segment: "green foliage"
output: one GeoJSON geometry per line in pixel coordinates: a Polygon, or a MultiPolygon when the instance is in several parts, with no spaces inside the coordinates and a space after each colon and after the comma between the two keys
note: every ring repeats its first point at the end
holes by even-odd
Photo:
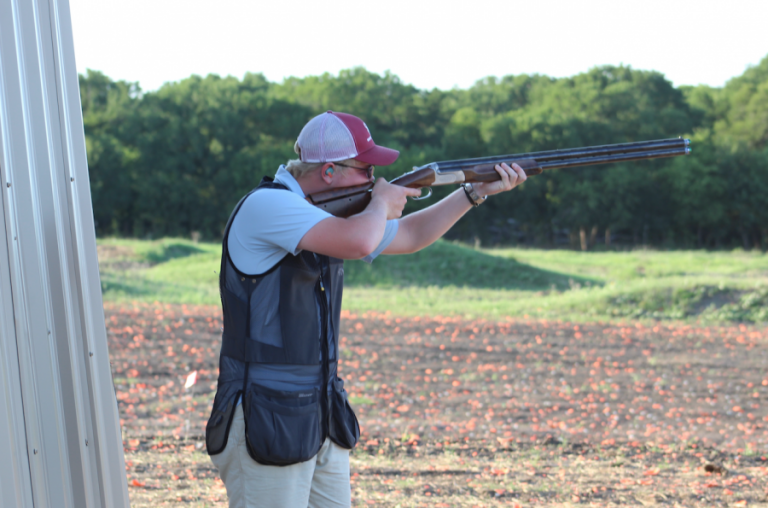
{"type": "Polygon", "coordinates": [[[741,76],[732,79],[726,84],[722,98],[726,103],[721,116],[715,124],[715,130],[721,135],[724,142],[734,147],[742,145],[747,147],[760,149],[768,147],[768,56],[756,66],[750,68],[741,76]]]}
{"type": "Polygon", "coordinates": [[[662,288],[646,291],[641,291],[619,295],[607,299],[607,303],[613,316],[635,318],[649,317],[659,319],[681,319],[695,313],[696,306],[701,304],[705,299],[713,299],[719,296],[730,296],[720,289],[707,286],[694,286],[692,287],[662,288]]]}
{"type": "Polygon", "coordinates": [[[693,317],[709,322],[741,322],[764,323],[768,321],[768,287],[764,286],[750,289],[727,289],[722,286],[693,285],[688,287],[658,288],[650,291],[629,293],[610,298],[603,303],[612,316],[636,319],[642,318],[665,319],[682,319],[693,317]]]}
{"type": "Polygon", "coordinates": [[[732,321],[739,322],[743,321],[750,322],[763,323],[768,322],[768,287],[763,286],[750,291],[744,291],[737,294],[739,300],[727,303],[721,307],[711,306],[706,309],[706,317],[714,321],[732,321]]]}
{"type": "MultiPolygon", "coordinates": [[[[496,196],[461,220],[447,235],[452,239],[495,245],[579,245],[579,232],[588,237],[590,249],[610,239],[613,245],[637,245],[766,248],[768,194],[768,57],[719,89],[704,86],[676,88],[658,72],[637,70],[624,66],[601,66],[568,78],[527,75],[482,78],[468,90],[420,90],[386,71],[382,76],[359,67],[340,72],[271,83],[258,73],[242,78],[197,75],[144,94],[134,82],[114,81],[92,70],[80,79],[95,217],[99,234],[137,237],[202,235],[204,239],[219,239],[229,213],[240,197],[294,155],[293,144],[302,126],[311,117],[327,109],[353,113],[365,119],[378,143],[401,149],[401,158],[390,167],[378,168],[376,173],[389,179],[431,161],[683,136],[693,139],[693,154],[689,157],[568,170],[553,170],[529,180],[518,191],[496,196]]],[[[451,191],[437,188],[433,200],[409,204],[408,211],[418,210],[451,191]]]]}

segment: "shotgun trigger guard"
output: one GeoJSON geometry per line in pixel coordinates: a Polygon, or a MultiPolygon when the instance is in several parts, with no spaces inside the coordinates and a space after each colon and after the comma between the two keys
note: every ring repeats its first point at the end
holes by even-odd
{"type": "Polygon", "coordinates": [[[432,194],[432,189],[431,187],[427,187],[428,193],[425,195],[420,196],[416,197],[411,196],[411,199],[417,201],[428,199],[432,194]]]}

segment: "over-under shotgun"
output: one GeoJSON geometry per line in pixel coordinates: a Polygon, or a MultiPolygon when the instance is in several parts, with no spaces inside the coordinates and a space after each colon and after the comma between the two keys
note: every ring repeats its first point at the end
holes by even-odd
{"type": "MultiPolygon", "coordinates": [[[[690,153],[690,140],[681,138],[670,139],[547,151],[435,162],[416,168],[412,171],[394,179],[389,183],[412,188],[429,188],[440,185],[495,181],[501,179],[493,167],[505,162],[509,165],[516,163],[529,175],[537,175],[548,169],[565,168],[686,155],[690,153]]],[[[306,200],[338,217],[347,217],[362,212],[370,201],[373,182],[358,186],[341,188],[309,195],[306,200]]],[[[431,188],[428,193],[424,198],[431,196],[431,188]]]]}

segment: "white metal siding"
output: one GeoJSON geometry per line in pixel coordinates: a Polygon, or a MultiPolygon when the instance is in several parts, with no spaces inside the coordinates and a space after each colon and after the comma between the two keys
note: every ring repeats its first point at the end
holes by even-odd
{"type": "Polygon", "coordinates": [[[129,506],[119,419],[111,376],[103,314],[77,76],[67,0],[0,0],[0,163],[2,218],[0,248],[0,456],[0,502],[3,506],[73,508],[129,506]]]}

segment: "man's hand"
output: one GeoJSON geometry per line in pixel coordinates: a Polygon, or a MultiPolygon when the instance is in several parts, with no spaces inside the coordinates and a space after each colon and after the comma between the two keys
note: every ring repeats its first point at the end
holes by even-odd
{"type": "Polygon", "coordinates": [[[509,191],[526,180],[527,176],[522,168],[517,164],[512,164],[511,168],[506,163],[502,163],[494,168],[501,177],[501,180],[491,182],[473,183],[472,186],[480,196],[488,196],[502,192],[509,191]]]}
{"type": "Polygon", "coordinates": [[[373,188],[371,205],[376,206],[384,206],[387,214],[387,220],[401,218],[403,209],[407,201],[407,196],[418,196],[422,193],[420,189],[412,189],[388,183],[384,178],[378,178],[373,188]]]}

